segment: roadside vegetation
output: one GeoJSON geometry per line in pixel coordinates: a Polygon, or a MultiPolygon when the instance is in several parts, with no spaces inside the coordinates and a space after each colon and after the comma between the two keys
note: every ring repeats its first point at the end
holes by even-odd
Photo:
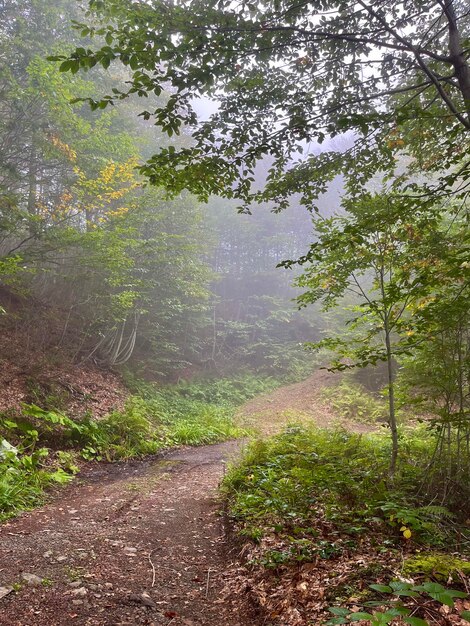
{"type": "MultiPolygon", "coordinates": [[[[425,426],[399,429],[400,450],[398,468],[393,483],[389,483],[388,468],[391,440],[385,433],[359,435],[340,430],[310,429],[293,425],[272,439],[253,441],[240,463],[230,469],[222,486],[228,502],[228,512],[242,538],[248,538],[248,576],[252,578],[254,594],[258,592],[268,614],[278,617],[272,623],[291,623],[289,611],[299,611],[306,623],[347,624],[348,616],[357,612],[352,621],[372,619],[372,614],[388,603],[386,594],[399,590],[397,600],[417,600],[420,590],[410,591],[411,586],[427,580],[457,591],[453,597],[465,598],[465,581],[470,571],[470,562],[464,558],[470,546],[470,530],[468,526],[470,491],[467,482],[454,485],[452,494],[446,493],[447,456],[429,472],[429,450],[436,445],[436,435],[425,426]]],[[[428,605],[423,601],[412,610],[416,620],[404,622],[417,625],[428,623],[416,619],[434,619],[439,616],[440,603],[428,605]]],[[[397,612],[376,618],[375,624],[387,624],[401,613],[397,612]]]]}
{"type": "Polygon", "coordinates": [[[387,423],[387,413],[386,398],[378,392],[372,393],[365,388],[361,383],[357,381],[351,376],[344,375],[337,384],[323,388],[321,392],[321,398],[325,403],[331,407],[334,412],[338,417],[358,423],[362,423],[377,427],[381,423],[387,423]]]}

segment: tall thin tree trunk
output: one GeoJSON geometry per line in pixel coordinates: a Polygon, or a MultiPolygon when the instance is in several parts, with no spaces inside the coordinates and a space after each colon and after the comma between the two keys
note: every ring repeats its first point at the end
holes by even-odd
{"type": "Polygon", "coordinates": [[[444,11],[448,21],[449,43],[450,58],[455,72],[455,76],[458,82],[463,98],[468,121],[470,122],[470,68],[467,61],[466,52],[462,43],[461,35],[458,29],[458,19],[455,11],[454,0],[446,0],[444,8],[444,11]]]}
{"type": "Polygon", "coordinates": [[[36,133],[33,131],[31,138],[31,145],[29,157],[28,172],[28,189],[27,208],[29,219],[29,231],[30,235],[35,235],[37,231],[36,214],[37,216],[37,166],[36,141],[36,133]]]}
{"type": "Polygon", "coordinates": [[[390,333],[388,316],[386,316],[384,323],[385,338],[387,362],[388,393],[389,411],[389,419],[388,421],[391,433],[392,443],[392,451],[389,469],[389,476],[392,481],[395,476],[398,453],[398,433],[396,417],[395,405],[393,361],[390,337],[390,333]]]}

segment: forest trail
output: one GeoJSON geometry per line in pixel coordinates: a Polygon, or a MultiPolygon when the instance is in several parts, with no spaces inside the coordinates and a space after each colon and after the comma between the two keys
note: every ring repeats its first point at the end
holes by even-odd
{"type": "Polygon", "coordinates": [[[253,428],[264,436],[272,435],[282,430],[286,425],[294,423],[314,424],[320,427],[330,427],[336,425],[340,425],[353,432],[368,432],[374,429],[368,424],[339,418],[323,398],[321,392],[323,388],[337,384],[341,377],[342,373],[333,373],[323,369],[319,369],[305,379],[299,382],[283,386],[265,394],[258,396],[244,404],[239,410],[237,416],[239,421],[244,427],[253,428]]]}
{"type": "MultiPolygon", "coordinates": [[[[57,626],[72,624],[83,626],[210,626],[222,623],[226,626],[254,626],[257,621],[244,597],[230,595],[228,578],[236,571],[237,550],[230,552],[216,491],[228,462],[239,454],[242,443],[233,441],[210,446],[177,450],[156,458],[112,464],[90,464],[72,485],[58,492],[49,504],[0,526],[0,626],[57,626]],[[2,598],[2,587],[15,589],[2,598]]],[[[335,383],[335,376],[321,369],[302,382],[285,386],[256,398],[241,407],[238,418],[243,424],[254,425],[264,435],[273,434],[292,421],[314,422],[321,426],[333,425],[337,421],[333,413],[321,400],[320,388],[335,383]]],[[[366,427],[358,424],[348,426],[357,430],[366,427]]]]}
{"type": "Polygon", "coordinates": [[[156,460],[92,466],[49,504],[2,525],[0,529],[0,587],[14,586],[15,590],[0,600],[0,626],[57,626],[73,624],[86,626],[194,626],[222,624],[229,626],[246,626],[257,622],[248,615],[242,597],[235,600],[224,595],[224,574],[233,556],[227,547],[216,487],[224,474],[224,463],[238,453],[241,442],[228,442],[221,444],[176,451],[156,460]],[[22,582],[28,573],[43,579],[22,582]]]}

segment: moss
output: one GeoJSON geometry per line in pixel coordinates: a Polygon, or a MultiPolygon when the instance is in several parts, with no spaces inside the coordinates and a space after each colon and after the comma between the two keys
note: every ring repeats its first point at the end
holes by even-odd
{"type": "Polygon", "coordinates": [[[436,553],[417,554],[405,560],[402,571],[406,575],[412,575],[421,574],[438,580],[445,581],[458,577],[459,572],[467,576],[470,575],[470,561],[465,561],[447,554],[440,553],[436,553]]]}

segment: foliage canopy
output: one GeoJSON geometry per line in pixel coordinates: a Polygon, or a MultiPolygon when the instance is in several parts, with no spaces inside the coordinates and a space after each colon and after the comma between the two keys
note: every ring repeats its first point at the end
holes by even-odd
{"type": "MultiPolygon", "coordinates": [[[[100,36],[97,47],[78,47],[69,57],[59,56],[62,70],[75,72],[100,64],[106,68],[118,60],[133,71],[130,82],[100,99],[89,99],[93,107],[104,107],[134,93],[144,97],[170,88],[170,95],[160,104],[140,112],[145,119],[153,119],[168,135],[189,129],[194,143],[179,149],[164,146],[141,170],[153,181],[177,192],[186,187],[204,198],[213,192],[239,198],[247,208],[250,201],[269,200],[279,208],[286,207],[290,194],[299,193],[309,208],[333,177],[342,172],[351,191],[358,191],[377,174],[396,172],[396,152],[431,156],[439,146],[439,159],[428,159],[430,179],[410,185],[420,193],[446,194],[466,191],[469,163],[465,156],[470,126],[470,71],[467,61],[469,41],[469,11],[466,3],[459,0],[385,0],[378,6],[370,1],[318,0],[313,3],[287,0],[264,0],[259,2],[220,0],[166,1],[90,0],[90,23],[77,25],[84,37],[100,36]],[[220,107],[208,120],[198,120],[194,98],[215,98],[220,107]],[[346,135],[347,149],[339,152],[330,145],[320,154],[318,144],[337,135],[346,135]],[[256,164],[265,158],[271,164],[261,191],[254,178],[256,164]],[[408,149],[401,134],[403,127],[414,140],[414,147],[408,149]]],[[[403,172],[394,182],[401,189],[409,182],[403,172]]]]}

